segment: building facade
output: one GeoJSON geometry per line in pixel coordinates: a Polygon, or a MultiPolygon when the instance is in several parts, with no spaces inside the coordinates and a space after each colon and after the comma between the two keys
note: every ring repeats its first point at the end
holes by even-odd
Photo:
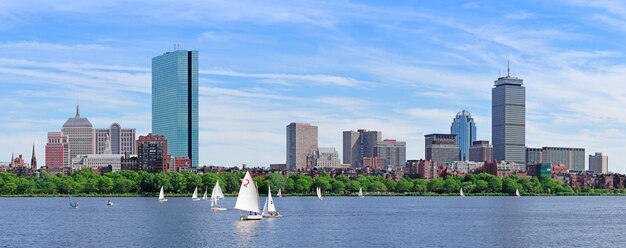
{"type": "Polygon", "coordinates": [[[459,160],[459,155],[460,151],[459,147],[456,143],[456,134],[429,134],[425,136],[425,159],[438,162],[439,164],[443,164],[459,160]]]}
{"type": "Polygon", "coordinates": [[[124,154],[128,152],[132,154],[136,154],[136,132],[134,128],[122,128],[120,124],[116,123],[112,123],[108,128],[99,128],[95,129],[96,154],[103,154],[106,148],[107,136],[111,143],[111,154],[124,154]]]}
{"type": "Polygon", "coordinates": [[[352,167],[363,167],[363,157],[376,157],[377,155],[374,149],[377,144],[382,141],[382,133],[379,131],[368,131],[364,129],[360,129],[356,131],[343,131],[343,162],[347,164],[351,164],[352,167]]]}
{"type": "Polygon", "coordinates": [[[176,50],[178,51],[168,52],[152,59],[152,132],[156,135],[163,135],[168,142],[169,153],[173,156],[178,157],[186,157],[190,158],[194,167],[198,166],[199,162],[198,131],[198,51],[176,50]]]}
{"type": "Polygon", "coordinates": [[[377,157],[383,158],[385,168],[390,168],[403,167],[406,163],[406,142],[402,141],[398,141],[390,139],[385,139],[385,140],[378,142],[374,148],[374,152],[377,157]]]}
{"type": "Polygon", "coordinates": [[[334,147],[320,147],[314,152],[313,159],[313,168],[323,169],[326,168],[333,168],[331,169],[340,168],[341,163],[339,159],[339,155],[337,151],[334,147]]]}
{"type": "Polygon", "coordinates": [[[69,143],[67,135],[63,134],[63,132],[48,132],[47,137],[47,141],[45,149],[46,165],[49,168],[68,168],[71,166],[70,153],[69,143]]]}
{"type": "Polygon", "coordinates": [[[123,157],[123,155],[117,154],[88,154],[86,155],[78,155],[73,161],[72,169],[77,170],[83,168],[89,168],[93,170],[100,169],[111,166],[112,171],[115,172],[121,171],[121,160],[123,157]]]}
{"type": "Polygon", "coordinates": [[[460,161],[466,161],[470,160],[470,148],[476,139],[476,126],[474,120],[469,112],[465,110],[461,110],[463,111],[458,112],[452,123],[451,128],[451,134],[456,134],[456,142],[459,147],[460,151],[460,161]]]}
{"type": "Polygon", "coordinates": [[[533,148],[527,147],[526,150],[526,163],[529,164],[534,164],[541,163],[542,161],[542,149],[540,148],[533,148]]]}
{"type": "Polygon", "coordinates": [[[607,174],[608,172],[608,156],[604,155],[601,153],[596,152],[595,155],[589,155],[589,170],[595,171],[594,172],[594,173],[599,174],[607,174]]]}
{"type": "Polygon", "coordinates": [[[585,170],[585,149],[583,148],[552,147],[543,147],[541,148],[526,148],[527,157],[533,160],[532,164],[533,163],[565,164],[569,170],[581,171],[585,170]],[[541,156],[540,157],[539,161],[534,161],[537,160],[537,156],[541,156]]]}
{"type": "Polygon", "coordinates": [[[73,159],[80,155],[95,154],[94,128],[90,122],[87,118],[81,118],[79,106],[76,106],[76,114],[74,118],[69,118],[64,124],[62,129],[62,133],[67,136],[68,141],[69,145],[69,155],[70,159],[73,159]]]}
{"type": "Polygon", "coordinates": [[[438,165],[437,161],[427,160],[419,160],[417,164],[418,176],[419,178],[426,179],[431,179],[439,177],[438,165]]]}
{"type": "Polygon", "coordinates": [[[473,142],[471,147],[470,148],[470,155],[469,160],[472,161],[477,162],[481,162],[492,161],[493,159],[493,148],[490,144],[489,141],[483,140],[479,140],[481,141],[475,141],[473,142]]]}
{"type": "Polygon", "coordinates": [[[509,75],[499,78],[495,82],[495,86],[492,90],[492,131],[493,159],[501,161],[510,161],[519,164],[526,164],[525,157],[525,88],[523,85],[523,80],[509,75]]]}
{"type": "Polygon", "coordinates": [[[382,157],[365,157],[363,158],[362,159],[363,163],[363,167],[368,167],[373,170],[385,170],[385,159],[382,157]]]}
{"type": "Polygon", "coordinates": [[[126,170],[138,172],[142,169],[140,165],[139,167],[138,159],[137,155],[134,155],[127,152],[124,155],[121,159],[121,163],[120,161],[122,171],[126,170]]]}
{"type": "Polygon", "coordinates": [[[138,161],[139,165],[142,169],[152,173],[167,172],[169,171],[169,166],[168,143],[164,136],[160,135],[154,135],[150,133],[146,136],[140,136],[137,141],[138,147],[138,161]]]}
{"type": "Polygon", "coordinates": [[[311,158],[314,152],[316,152],[318,148],[318,127],[307,123],[297,123],[293,122],[286,126],[286,164],[288,170],[297,170],[306,169],[307,164],[307,157],[311,158]]]}

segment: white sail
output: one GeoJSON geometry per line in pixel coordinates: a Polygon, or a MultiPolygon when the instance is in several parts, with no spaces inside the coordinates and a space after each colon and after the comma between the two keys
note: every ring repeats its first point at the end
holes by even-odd
{"type": "Polygon", "coordinates": [[[219,185],[219,181],[217,181],[215,186],[212,192],[211,198],[214,199],[220,199],[224,197],[224,195],[222,191],[220,186],[219,185]]]}
{"type": "Polygon", "coordinates": [[[238,196],[236,201],[235,208],[240,210],[253,212],[260,213],[261,211],[259,199],[259,195],[255,184],[249,172],[246,172],[242,182],[238,196]]]}
{"type": "Polygon", "coordinates": [[[204,194],[202,198],[202,200],[207,200],[207,188],[205,188],[205,190],[204,194]]]}
{"type": "Polygon", "coordinates": [[[463,190],[461,187],[460,192],[460,196],[465,196],[463,192],[463,190]]]}
{"type": "Polygon", "coordinates": [[[516,188],[516,196],[520,196],[519,190],[516,188]]]}
{"type": "Polygon", "coordinates": [[[198,188],[196,187],[194,190],[192,197],[193,200],[198,199],[198,194],[197,196],[198,191],[197,193],[198,188]]]}
{"type": "Polygon", "coordinates": [[[323,197],[322,196],[320,187],[317,187],[316,191],[318,199],[321,200],[323,200],[323,197]]]}
{"type": "Polygon", "coordinates": [[[165,198],[163,186],[162,186],[160,190],[159,199],[160,200],[164,200],[165,198]]]}
{"type": "Polygon", "coordinates": [[[277,196],[282,197],[281,189],[280,188],[277,194],[277,196]]]}
{"type": "Polygon", "coordinates": [[[358,196],[361,197],[363,197],[362,186],[359,190],[358,196]]]}

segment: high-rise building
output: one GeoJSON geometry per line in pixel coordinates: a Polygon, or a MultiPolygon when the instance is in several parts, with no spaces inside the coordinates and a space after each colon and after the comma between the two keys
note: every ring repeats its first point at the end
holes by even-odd
{"type": "Polygon", "coordinates": [[[541,148],[526,148],[526,157],[527,157],[533,160],[531,164],[540,163],[561,164],[565,164],[569,170],[581,171],[585,170],[585,149],[583,148],[552,147],[543,147],[541,148]],[[538,162],[537,160],[537,156],[541,156],[538,162]]]}
{"type": "Polygon", "coordinates": [[[64,124],[62,129],[62,133],[67,136],[67,138],[69,145],[69,155],[70,159],[73,159],[80,155],[94,154],[95,150],[94,133],[94,129],[90,121],[86,118],[81,118],[79,106],[77,104],[76,110],[76,114],[74,118],[69,118],[64,124]]]}
{"type": "Polygon", "coordinates": [[[391,139],[385,139],[385,140],[378,142],[374,148],[374,152],[376,156],[384,159],[384,168],[390,168],[403,167],[406,163],[406,142],[402,141],[398,141],[391,139]]]}
{"type": "Polygon", "coordinates": [[[99,128],[95,129],[96,154],[103,154],[106,148],[107,136],[110,140],[111,146],[111,154],[123,154],[127,152],[132,154],[136,154],[136,133],[134,128],[122,128],[120,124],[116,123],[112,123],[108,128],[99,128]]]}
{"type": "Polygon", "coordinates": [[[533,148],[527,147],[526,150],[526,163],[529,164],[533,164],[542,163],[542,149],[540,148],[533,148]]]}
{"type": "Polygon", "coordinates": [[[343,159],[345,164],[350,164],[354,167],[363,167],[363,157],[375,157],[377,156],[374,149],[377,144],[382,141],[382,133],[379,131],[368,131],[364,129],[360,129],[357,131],[343,131],[343,159]]]}
{"type": "Polygon", "coordinates": [[[160,135],[154,135],[150,133],[146,136],[140,136],[137,141],[138,147],[138,162],[140,167],[147,171],[152,173],[167,172],[169,171],[168,141],[164,136],[160,135]]]}
{"type": "Polygon", "coordinates": [[[493,154],[494,160],[514,162],[525,166],[525,88],[523,85],[523,79],[511,76],[507,72],[507,76],[498,78],[495,82],[495,86],[492,90],[492,132],[493,154]]]}
{"type": "Polygon", "coordinates": [[[48,132],[47,139],[48,141],[45,148],[46,166],[49,168],[69,168],[71,164],[69,148],[69,144],[67,135],[63,134],[63,132],[48,132]]]}
{"type": "Polygon", "coordinates": [[[595,155],[589,155],[589,170],[595,171],[594,172],[594,173],[599,174],[604,174],[608,173],[608,156],[604,155],[601,153],[596,152],[595,155]]]}
{"type": "Polygon", "coordinates": [[[458,112],[452,123],[451,128],[451,134],[456,134],[456,142],[459,146],[460,152],[460,161],[466,161],[470,160],[470,148],[476,139],[476,126],[474,120],[469,112],[465,110],[461,110],[463,111],[458,112]]]}
{"type": "Polygon", "coordinates": [[[333,147],[320,147],[314,152],[313,159],[313,168],[317,168],[321,169],[326,168],[339,168],[341,164],[340,163],[339,156],[337,150],[333,147]]]}
{"type": "Polygon", "coordinates": [[[425,136],[425,159],[431,161],[435,161],[440,164],[444,164],[450,162],[459,160],[459,155],[460,151],[459,147],[456,143],[456,134],[429,134],[425,136]]]}
{"type": "Polygon", "coordinates": [[[306,169],[307,163],[307,157],[312,158],[313,153],[318,149],[318,127],[307,123],[297,123],[293,122],[286,126],[286,164],[288,170],[295,170],[306,169]]]}
{"type": "Polygon", "coordinates": [[[492,161],[493,159],[493,148],[489,143],[489,141],[485,140],[480,140],[478,141],[474,141],[470,149],[470,154],[469,159],[470,161],[481,162],[492,161]]]}
{"type": "Polygon", "coordinates": [[[163,135],[168,142],[169,151],[172,156],[179,157],[186,157],[190,158],[194,167],[199,165],[198,149],[198,51],[176,50],[178,51],[168,52],[152,59],[152,132],[156,135],[163,135]]]}

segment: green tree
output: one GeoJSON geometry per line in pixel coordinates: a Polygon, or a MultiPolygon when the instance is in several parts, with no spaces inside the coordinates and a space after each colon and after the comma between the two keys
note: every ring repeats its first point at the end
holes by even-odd
{"type": "Polygon", "coordinates": [[[405,192],[409,192],[413,190],[414,189],[414,185],[413,182],[408,180],[404,178],[403,178],[399,180],[398,179],[396,190],[398,192],[404,193],[405,192]]]}

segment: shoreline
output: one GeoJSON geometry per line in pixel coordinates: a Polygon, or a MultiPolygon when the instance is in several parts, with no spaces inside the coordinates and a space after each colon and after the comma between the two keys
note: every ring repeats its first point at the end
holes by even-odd
{"type": "MultiPolygon", "coordinates": [[[[457,197],[460,195],[456,193],[446,194],[422,194],[407,192],[409,193],[365,194],[365,197],[457,197]]],[[[92,197],[96,198],[115,197],[143,197],[147,198],[158,197],[158,193],[152,194],[76,194],[71,197],[92,197]]],[[[527,194],[521,195],[522,197],[527,196],[543,196],[547,197],[552,196],[626,196],[626,193],[618,194],[596,193],[561,193],[557,194],[527,194]]],[[[68,194],[29,194],[27,195],[0,195],[0,198],[18,198],[41,197],[68,197],[68,194]]],[[[515,196],[510,194],[500,193],[478,193],[476,194],[466,193],[465,196],[470,197],[482,196],[489,197],[502,197],[515,196]]],[[[316,194],[284,194],[283,197],[316,197],[316,194]]],[[[357,194],[327,194],[323,197],[357,197],[357,194]]],[[[180,198],[191,197],[193,194],[166,194],[166,197],[173,197],[180,198]]],[[[225,197],[237,197],[237,194],[225,194],[225,197]]],[[[267,194],[261,194],[262,197],[267,197],[267,194]]],[[[280,198],[274,195],[273,195],[274,198],[280,198]]]]}

